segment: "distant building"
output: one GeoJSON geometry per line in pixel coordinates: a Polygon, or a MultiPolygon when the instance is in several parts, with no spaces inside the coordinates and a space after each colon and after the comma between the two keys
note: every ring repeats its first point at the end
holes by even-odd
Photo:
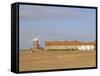
{"type": "Polygon", "coordinates": [[[61,50],[59,49],[64,50],[95,50],[96,45],[95,42],[87,42],[73,41],[45,41],[45,45],[44,49],[47,50],[61,50]]]}

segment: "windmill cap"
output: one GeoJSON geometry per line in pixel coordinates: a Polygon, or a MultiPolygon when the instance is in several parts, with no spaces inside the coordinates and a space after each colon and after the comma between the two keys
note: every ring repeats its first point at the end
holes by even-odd
{"type": "Polygon", "coordinates": [[[31,41],[37,41],[38,39],[39,38],[35,38],[31,41]]]}

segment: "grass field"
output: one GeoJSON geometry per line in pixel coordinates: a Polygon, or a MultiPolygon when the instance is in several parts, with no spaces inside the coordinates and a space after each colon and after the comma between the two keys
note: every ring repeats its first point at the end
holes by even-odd
{"type": "Polygon", "coordinates": [[[39,70],[43,70],[58,69],[62,69],[67,68],[65,69],[70,68],[78,68],[91,67],[95,67],[96,65],[96,52],[94,51],[79,51],[75,50],[73,51],[39,51],[35,52],[27,51],[20,51],[19,54],[19,70],[22,71],[28,71],[39,70]]]}

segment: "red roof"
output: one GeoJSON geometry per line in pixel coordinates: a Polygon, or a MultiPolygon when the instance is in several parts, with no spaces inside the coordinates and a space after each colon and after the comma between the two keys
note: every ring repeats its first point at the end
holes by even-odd
{"type": "Polygon", "coordinates": [[[58,46],[71,45],[95,45],[95,42],[86,42],[74,41],[45,41],[45,46],[58,46]]]}

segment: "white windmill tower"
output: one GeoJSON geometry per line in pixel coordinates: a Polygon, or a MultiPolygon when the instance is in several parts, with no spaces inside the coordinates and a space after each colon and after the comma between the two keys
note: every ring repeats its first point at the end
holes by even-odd
{"type": "Polygon", "coordinates": [[[32,48],[38,48],[36,49],[40,48],[39,42],[38,38],[35,38],[32,40],[33,44],[32,48]]]}

